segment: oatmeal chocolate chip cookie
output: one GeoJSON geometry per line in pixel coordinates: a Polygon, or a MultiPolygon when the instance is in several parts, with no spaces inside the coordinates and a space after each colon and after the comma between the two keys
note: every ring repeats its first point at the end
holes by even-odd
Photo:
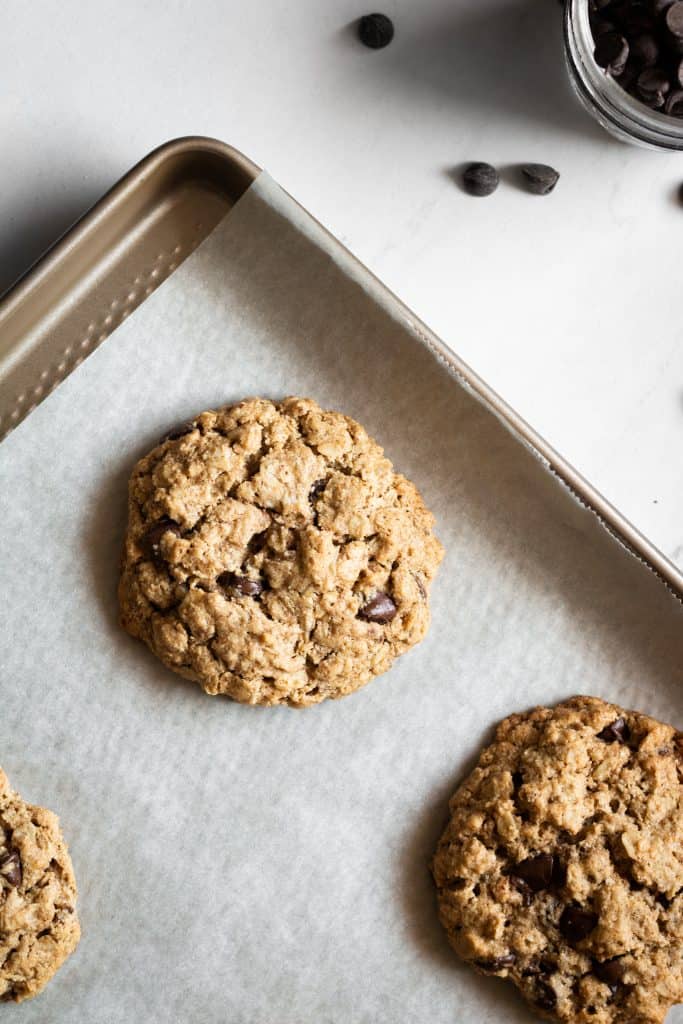
{"type": "Polygon", "coordinates": [[[308,705],[349,694],[389,668],[395,658],[423,639],[429,624],[428,592],[443,552],[432,532],[434,520],[414,485],[395,471],[378,444],[351,418],[321,409],[314,401],[292,398],[279,403],[256,399],[200,415],[172,433],[135,466],[129,489],[129,519],[119,591],[123,627],[146,643],[167,667],[198,683],[210,694],[225,694],[242,703],[308,705]]]}
{"type": "Polygon", "coordinates": [[[70,858],[60,831],[57,817],[49,810],[27,804],[11,790],[6,776],[0,768],[0,1002],[19,1002],[37,995],[76,947],[81,935],[76,910],[77,891],[70,858]]]}
{"type": "Polygon", "coordinates": [[[557,706],[509,716],[498,728],[494,742],[482,752],[477,766],[450,801],[451,819],[440,841],[433,864],[441,920],[456,952],[480,971],[512,980],[540,1017],[576,1024],[657,1024],[672,1005],[683,1000],[683,736],[670,726],[594,698],[579,696],[557,706]]]}

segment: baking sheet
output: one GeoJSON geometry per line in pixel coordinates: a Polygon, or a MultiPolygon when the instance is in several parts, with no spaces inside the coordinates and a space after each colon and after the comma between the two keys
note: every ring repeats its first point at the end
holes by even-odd
{"type": "Polygon", "coordinates": [[[264,174],[216,231],[144,305],[0,446],[3,625],[1,640],[0,762],[21,794],[60,813],[78,876],[83,937],[77,952],[36,1002],[1,1012],[28,1022],[192,1021],[197,1024],[261,1024],[531,1021],[511,986],[475,975],[451,954],[437,920],[427,864],[444,821],[448,797],[498,720],[510,711],[588,691],[682,725],[683,607],[647,568],[630,555],[425,345],[388,296],[264,174]],[[248,708],[212,697],[163,669],[147,650],[118,629],[115,593],[129,471],[164,431],[202,409],[252,395],[304,394],[358,418],[383,445],[397,467],[417,483],[435,513],[447,554],[433,591],[433,624],[427,640],[355,696],[304,711],[248,708]]]}

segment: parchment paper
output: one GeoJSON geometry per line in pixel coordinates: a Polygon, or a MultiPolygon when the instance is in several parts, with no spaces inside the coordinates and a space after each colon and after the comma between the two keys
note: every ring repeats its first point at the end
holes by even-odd
{"type": "Polygon", "coordinates": [[[449,372],[394,313],[390,296],[363,278],[340,249],[264,175],[200,249],[0,447],[3,618],[1,643],[0,762],[21,794],[60,813],[79,881],[83,940],[74,956],[35,1003],[0,1009],[1,1019],[78,1024],[191,1021],[195,1024],[286,1024],[526,1021],[532,1018],[511,987],[460,966],[439,927],[427,865],[445,818],[448,797],[501,716],[586,691],[682,724],[683,609],[649,570],[624,551],[589,512],[449,372]],[[306,711],[254,709],[209,696],[161,667],[149,652],[118,629],[115,593],[128,475],[134,463],[167,429],[200,410],[250,395],[305,394],[361,420],[434,509],[447,555],[433,592],[433,624],[427,640],[359,694],[306,711]]]}

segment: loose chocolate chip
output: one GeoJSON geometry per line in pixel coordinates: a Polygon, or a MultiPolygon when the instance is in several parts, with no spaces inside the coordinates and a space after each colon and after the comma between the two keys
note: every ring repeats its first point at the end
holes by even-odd
{"type": "Polygon", "coordinates": [[[484,971],[491,973],[497,973],[510,966],[514,965],[516,958],[515,954],[511,953],[486,960],[479,960],[475,961],[475,965],[484,971]]]}
{"type": "Polygon", "coordinates": [[[627,39],[620,33],[615,32],[601,34],[596,43],[594,51],[594,58],[596,62],[606,73],[616,77],[623,73],[629,54],[629,45],[627,39]]]}
{"type": "Polygon", "coordinates": [[[626,968],[622,961],[617,958],[605,961],[594,963],[593,972],[599,980],[606,984],[614,994],[618,988],[623,978],[626,968]]]}
{"type": "Polygon", "coordinates": [[[325,489],[326,485],[326,479],[320,479],[315,481],[310,489],[308,499],[311,504],[313,504],[325,489]]]}
{"type": "Polygon", "coordinates": [[[541,195],[546,195],[553,191],[560,176],[556,170],[547,165],[534,163],[524,165],[521,170],[528,190],[534,194],[541,195]]]}
{"type": "Polygon", "coordinates": [[[537,1005],[542,1009],[550,1011],[556,1006],[557,996],[552,986],[547,981],[539,980],[537,984],[537,995],[535,1000],[537,1005]]]}
{"type": "Polygon", "coordinates": [[[527,885],[534,892],[538,892],[549,887],[552,881],[554,858],[551,854],[541,854],[526,859],[517,864],[512,870],[512,874],[527,885]]]}
{"type": "Polygon", "coordinates": [[[358,24],[358,35],[361,42],[366,46],[373,49],[385,48],[392,40],[394,36],[394,25],[389,17],[380,13],[372,13],[362,17],[358,24]]]}
{"type": "Polygon", "coordinates": [[[586,937],[597,925],[599,918],[594,912],[578,907],[565,907],[560,919],[559,926],[560,931],[566,940],[571,943],[577,943],[586,937]]]}
{"type": "Polygon", "coordinates": [[[179,439],[190,433],[196,426],[195,421],[188,421],[178,426],[166,434],[161,438],[159,443],[161,444],[165,442],[179,439]]]}
{"type": "Polygon", "coordinates": [[[168,517],[164,517],[149,528],[142,539],[141,544],[146,557],[158,564],[164,561],[160,546],[161,541],[165,534],[169,532],[176,536],[181,536],[181,530],[177,523],[168,517]]]}
{"type": "Polygon", "coordinates": [[[499,174],[495,167],[485,162],[476,162],[470,164],[463,173],[463,181],[466,191],[473,196],[484,197],[493,193],[499,185],[499,174]]]}
{"type": "Polygon", "coordinates": [[[638,76],[636,87],[640,98],[649,106],[658,109],[664,106],[666,96],[670,88],[668,77],[658,68],[647,68],[638,76]]]}
{"type": "Polygon", "coordinates": [[[217,577],[217,582],[220,586],[230,590],[239,596],[250,597],[257,597],[263,592],[264,586],[262,580],[237,575],[231,572],[224,572],[217,577]]]}
{"type": "Polygon", "coordinates": [[[671,116],[678,117],[683,117],[683,89],[677,89],[669,94],[666,99],[665,106],[665,113],[671,116]]]}
{"type": "Polygon", "coordinates": [[[607,743],[619,742],[620,743],[626,743],[630,737],[630,730],[624,718],[619,717],[600,731],[597,735],[597,737],[607,743]]]}
{"type": "Polygon", "coordinates": [[[11,887],[19,887],[22,881],[22,866],[20,856],[17,851],[11,851],[0,858],[0,874],[11,887]]]}
{"type": "Polygon", "coordinates": [[[385,624],[393,620],[398,610],[396,605],[389,595],[383,592],[379,592],[364,605],[358,614],[360,618],[370,622],[385,624]]]}
{"type": "Polygon", "coordinates": [[[650,67],[655,65],[659,57],[660,49],[656,39],[651,33],[644,33],[635,37],[630,44],[630,51],[631,59],[643,67],[650,67]]]}

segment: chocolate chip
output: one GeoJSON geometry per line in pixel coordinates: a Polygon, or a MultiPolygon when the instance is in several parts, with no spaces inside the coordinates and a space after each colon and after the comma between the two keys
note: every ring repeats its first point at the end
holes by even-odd
{"type": "Polygon", "coordinates": [[[257,597],[264,591],[264,585],[262,581],[258,579],[253,579],[246,576],[240,576],[231,572],[224,572],[217,577],[217,583],[222,587],[230,590],[239,596],[250,597],[257,597]]]}
{"type": "Polygon", "coordinates": [[[485,960],[478,960],[474,961],[475,965],[482,970],[491,973],[497,973],[501,971],[505,968],[514,965],[516,958],[515,954],[510,953],[508,954],[485,960]]]}
{"type": "Polygon", "coordinates": [[[557,998],[555,991],[549,983],[543,980],[539,980],[537,984],[537,993],[535,1001],[540,1008],[546,1010],[551,1010],[556,1006],[557,998]]]}
{"type": "Polygon", "coordinates": [[[325,489],[326,485],[326,479],[320,479],[314,482],[309,492],[308,499],[311,504],[313,504],[325,489]]]}
{"type": "Polygon", "coordinates": [[[665,13],[665,12],[676,0],[648,0],[648,5],[651,15],[656,18],[665,13]]]}
{"type": "Polygon", "coordinates": [[[542,854],[526,859],[517,864],[512,870],[512,874],[526,885],[534,892],[538,892],[549,887],[552,881],[554,862],[554,857],[550,854],[542,854]]]}
{"type": "Polygon", "coordinates": [[[607,743],[619,742],[620,743],[626,743],[630,737],[630,730],[624,718],[619,717],[600,731],[597,735],[597,737],[607,743]]]}
{"type": "Polygon", "coordinates": [[[523,165],[521,169],[523,177],[526,183],[528,190],[534,194],[541,195],[546,195],[553,191],[560,176],[556,170],[547,165],[535,163],[523,165]]]}
{"type": "Polygon", "coordinates": [[[601,962],[594,963],[593,972],[599,980],[606,984],[614,994],[622,981],[626,968],[622,961],[617,958],[601,962]]]}
{"type": "Polygon", "coordinates": [[[357,615],[367,621],[382,624],[389,623],[395,616],[398,610],[396,605],[389,595],[384,592],[379,592],[364,605],[357,615]]]}
{"type": "Polygon", "coordinates": [[[177,523],[168,517],[164,517],[148,529],[141,541],[141,546],[147,558],[159,564],[165,560],[160,547],[161,541],[165,534],[169,532],[176,536],[181,536],[181,531],[177,523]]]}
{"type": "Polygon", "coordinates": [[[360,18],[358,25],[358,36],[361,42],[366,46],[373,49],[385,48],[392,40],[394,36],[394,25],[389,17],[380,13],[371,13],[360,18]]]}
{"type": "Polygon", "coordinates": [[[566,940],[571,943],[577,943],[586,937],[597,925],[599,918],[594,912],[578,907],[570,906],[565,908],[560,918],[559,929],[566,940]]]}
{"type": "Polygon", "coordinates": [[[493,193],[499,185],[499,174],[495,167],[488,163],[482,162],[476,162],[470,164],[463,173],[463,181],[466,191],[473,196],[484,197],[493,193]]]}
{"type": "Polygon", "coordinates": [[[678,0],[667,8],[665,16],[665,23],[667,29],[673,38],[677,41],[683,40],[683,2],[678,0]]]}
{"type": "Polygon", "coordinates": [[[606,73],[616,77],[623,73],[629,54],[629,45],[627,40],[621,33],[615,32],[600,34],[596,42],[594,53],[594,58],[596,62],[606,73]]]}
{"type": "Polygon", "coordinates": [[[640,98],[649,106],[657,110],[664,105],[666,96],[670,88],[668,77],[658,68],[647,68],[638,76],[636,87],[640,98]]]}
{"type": "Polygon", "coordinates": [[[660,48],[654,36],[649,33],[642,33],[634,38],[630,45],[630,53],[632,60],[644,67],[650,67],[656,65],[660,52],[660,48]]]}
{"type": "Polygon", "coordinates": [[[163,444],[167,441],[177,440],[185,436],[195,429],[196,425],[195,421],[187,421],[168,432],[160,439],[159,444],[163,444]]]}
{"type": "Polygon", "coordinates": [[[665,104],[665,114],[676,117],[683,117],[683,89],[676,89],[667,96],[665,104]]]}
{"type": "Polygon", "coordinates": [[[19,853],[16,851],[11,851],[0,858],[0,874],[11,887],[20,887],[22,880],[22,865],[19,853]]]}

